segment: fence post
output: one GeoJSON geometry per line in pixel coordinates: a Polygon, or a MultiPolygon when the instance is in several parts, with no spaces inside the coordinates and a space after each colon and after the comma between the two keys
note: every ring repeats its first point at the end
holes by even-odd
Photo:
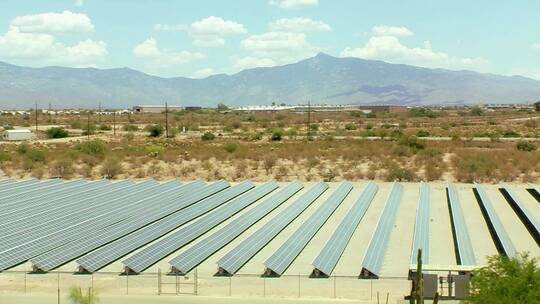
{"type": "Polygon", "coordinates": [[[266,277],[263,277],[263,297],[266,297],[266,277]]]}
{"type": "Polygon", "coordinates": [[[158,269],[158,279],[157,277],[158,285],[158,295],[161,295],[161,271],[159,267],[158,269]]]}
{"type": "Polygon", "coordinates": [[[333,298],[336,298],[336,276],[334,273],[333,288],[333,298]]]}
{"type": "Polygon", "coordinates": [[[175,281],[176,293],[178,296],[179,292],[179,287],[178,276],[178,272],[175,272],[175,281]]]}
{"type": "Polygon", "coordinates": [[[370,279],[370,301],[374,300],[373,299],[373,281],[374,280],[370,279]]]}
{"type": "Polygon", "coordinates": [[[129,295],[129,272],[126,272],[126,295],[129,295]]]}
{"type": "Polygon", "coordinates": [[[232,286],[232,276],[229,276],[229,296],[233,295],[232,294],[232,290],[231,292],[232,286]]]}
{"type": "Polygon", "coordinates": [[[26,295],[27,291],[27,273],[25,270],[24,275],[24,292],[26,295]]]}
{"type": "Polygon", "coordinates": [[[301,280],[300,273],[298,273],[298,298],[302,297],[301,296],[301,287],[300,289],[301,280]]]}
{"type": "Polygon", "coordinates": [[[198,295],[198,270],[196,267],[194,274],[194,294],[197,295],[198,295]]]}
{"type": "Polygon", "coordinates": [[[60,273],[61,272],[57,271],[57,303],[60,304],[60,273]]]}

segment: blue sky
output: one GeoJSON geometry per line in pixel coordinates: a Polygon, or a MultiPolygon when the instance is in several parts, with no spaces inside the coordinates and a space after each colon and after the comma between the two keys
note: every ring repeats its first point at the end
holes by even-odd
{"type": "Polygon", "coordinates": [[[466,69],[508,75],[518,74],[540,79],[540,1],[430,1],[410,0],[406,1],[322,0],[241,0],[237,1],[215,0],[182,1],[162,0],[60,0],[56,1],[4,0],[0,3],[0,61],[35,67],[51,65],[106,68],[129,67],[154,75],[169,77],[175,76],[202,77],[218,73],[234,73],[246,68],[287,64],[324,52],[334,56],[349,56],[422,66],[452,69],[466,69]]]}

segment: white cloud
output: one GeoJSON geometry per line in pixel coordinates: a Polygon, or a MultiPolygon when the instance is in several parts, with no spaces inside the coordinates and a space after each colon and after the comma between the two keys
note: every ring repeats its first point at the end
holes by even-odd
{"type": "Polygon", "coordinates": [[[270,0],[269,3],[271,5],[286,9],[295,8],[301,7],[314,6],[318,5],[318,0],[270,0]]]}
{"type": "Polygon", "coordinates": [[[276,20],[270,23],[269,27],[271,31],[296,32],[327,32],[331,30],[331,27],[327,24],[321,21],[311,20],[313,19],[302,17],[297,17],[295,18],[284,18],[276,20]]]}
{"type": "Polygon", "coordinates": [[[148,60],[153,64],[160,66],[179,65],[185,64],[193,61],[203,59],[207,57],[205,55],[197,52],[182,51],[178,51],[170,49],[160,49],[157,44],[156,40],[154,38],[150,38],[135,46],[133,50],[133,53],[135,57],[148,60]]]}
{"type": "Polygon", "coordinates": [[[470,58],[453,56],[443,52],[433,50],[430,42],[426,41],[422,47],[409,47],[402,44],[398,37],[392,36],[373,36],[369,40],[364,47],[352,48],[348,47],[341,52],[341,56],[350,57],[357,57],[367,59],[374,59],[381,60],[393,63],[407,64],[426,67],[457,69],[472,69],[481,70],[486,66],[487,62],[481,58],[470,58]]]}
{"type": "Polygon", "coordinates": [[[233,21],[228,21],[218,17],[210,16],[195,22],[190,25],[189,32],[190,35],[193,39],[193,43],[198,46],[211,47],[225,45],[225,38],[229,36],[239,35],[248,33],[243,24],[233,21]]]}
{"type": "Polygon", "coordinates": [[[85,14],[74,14],[70,12],[65,12],[61,13],[49,13],[16,17],[11,23],[7,32],[0,36],[0,57],[12,59],[19,59],[39,61],[40,64],[54,64],[78,67],[94,66],[104,61],[107,55],[107,46],[105,42],[88,39],[70,45],[57,41],[57,37],[52,33],[81,32],[88,32],[94,29],[90,20],[85,14]]]}
{"type": "Polygon", "coordinates": [[[64,33],[69,32],[76,33],[91,32],[95,29],[89,17],[85,14],[79,13],[74,13],[69,11],[65,11],[61,13],[45,13],[32,15],[18,16],[11,23],[11,27],[16,27],[20,32],[31,33],[64,33]]]}
{"type": "Polygon", "coordinates": [[[158,31],[171,32],[176,32],[185,31],[187,28],[187,26],[182,24],[174,24],[170,25],[166,24],[155,24],[154,26],[154,30],[158,31]]]}
{"type": "Polygon", "coordinates": [[[241,70],[259,67],[268,67],[275,66],[276,62],[273,60],[269,58],[261,58],[249,56],[247,57],[241,58],[237,60],[236,61],[234,65],[235,69],[237,70],[241,70]]]}
{"type": "Polygon", "coordinates": [[[84,0],[75,0],[75,6],[79,6],[79,7],[84,5],[84,0]]]}
{"type": "Polygon", "coordinates": [[[535,43],[531,45],[531,49],[538,50],[540,50],[540,43],[535,43]]]}
{"type": "Polygon", "coordinates": [[[374,26],[372,29],[373,34],[377,35],[378,36],[394,36],[398,37],[403,36],[411,36],[414,34],[412,31],[405,27],[398,27],[392,26],[380,25],[378,26],[374,26]]]}
{"type": "Polygon", "coordinates": [[[241,42],[242,46],[247,50],[266,53],[276,52],[305,51],[315,49],[306,41],[306,37],[304,33],[281,32],[268,32],[258,35],[253,35],[245,39],[241,42]]]}
{"type": "Polygon", "coordinates": [[[193,75],[194,78],[198,78],[200,79],[205,78],[214,74],[215,74],[215,71],[211,68],[205,68],[203,69],[197,70],[193,75]]]}

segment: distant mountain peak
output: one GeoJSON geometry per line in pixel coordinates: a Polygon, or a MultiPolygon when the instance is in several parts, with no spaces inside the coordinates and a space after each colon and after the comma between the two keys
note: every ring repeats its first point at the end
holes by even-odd
{"type": "Polygon", "coordinates": [[[100,101],[106,107],[130,107],[137,104],[149,104],[167,101],[172,104],[208,106],[214,106],[220,102],[233,106],[248,105],[264,105],[277,101],[292,104],[302,103],[308,99],[315,103],[344,104],[376,103],[399,104],[428,104],[525,103],[533,102],[540,99],[540,82],[520,76],[509,77],[466,71],[450,71],[442,69],[431,69],[364,59],[335,57],[321,52],[313,57],[294,63],[282,66],[251,69],[231,75],[220,74],[202,79],[193,79],[181,77],[165,78],[150,75],[128,68],[103,69],[87,68],[78,69],[61,67],[27,68],[0,62],[0,108],[27,108],[36,101],[43,104],[52,103],[54,107],[73,108],[95,107],[100,101]]]}

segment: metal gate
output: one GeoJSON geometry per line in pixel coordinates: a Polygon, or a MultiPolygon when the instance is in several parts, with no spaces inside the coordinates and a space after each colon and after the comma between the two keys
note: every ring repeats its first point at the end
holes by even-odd
{"type": "Polygon", "coordinates": [[[198,294],[198,273],[196,268],[192,275],[181,275],[173,273],[163,275],[160,269],[158,271],[158,295],[179,295],[183,294],[196,295],[198,294]]]}

